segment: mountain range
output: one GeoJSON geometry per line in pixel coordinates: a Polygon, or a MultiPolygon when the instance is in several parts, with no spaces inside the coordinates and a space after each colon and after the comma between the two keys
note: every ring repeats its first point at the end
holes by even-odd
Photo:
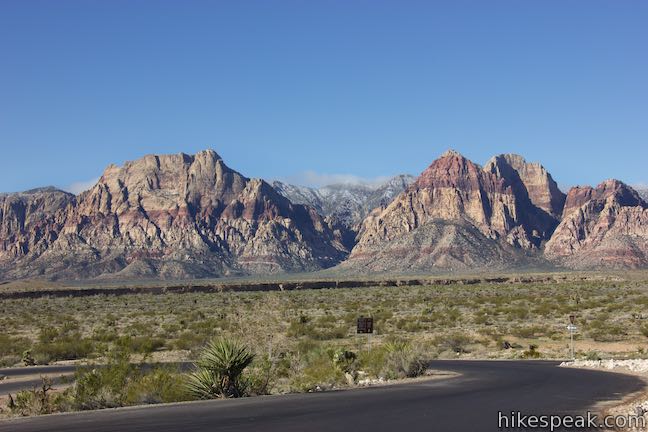
{"type": "Polygon", "coordinates": [[[342,184],[313,188],[249,178],[228,167],[217,153],[208,149],[195,155],[149,155],[121,166],[109,165],[92,188],[76,196],[51,187],[0,195],[0,279],[43,277],[54,279],[105,278],[178,278],[316,271],[328,268],[349,272],[437,272],[531,268],[643,268],[648,266],[648,204],[635,190],[616,179],[593,186],[572,187],[565,195],[544,167],[513,154],[495,156],[482,167],[454,151],[445,152],[417,177],[399,175],[379,184],[342,184]]]}
{"type": "Polygon", "coordinates": [[[386,206],[399,194],[403,191],[415,180],[414,176],[402,174],[374,184],[341,183],[328,185],[320,188],[313,188],[288,184],[278,181],[272,183],[273,187],[281,194],[295,203],[308,205],[314,208],[322,215],[334,218],[351,229],[356,230],[370,211],[377,207],[386,206]]]}

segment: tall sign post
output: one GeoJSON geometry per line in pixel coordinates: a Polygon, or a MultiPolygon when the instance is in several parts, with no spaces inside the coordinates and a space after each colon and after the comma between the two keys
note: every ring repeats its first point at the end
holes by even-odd
{"type": "Polygon", "coordinates": [[[570,314],[569,317],[570,322],[567,326],[567,330],[569,331],[570,335],[570,349],[571,359],[575,361],[574,342],[574,334],[577,330],[577,326],[575,324],[575,318],[576,318],[574,314],[570,314]]]}
{"type": "Polygon", "coordinates": [[[357,334],[367,334],[367,341],[369,351],[371,348],[371,335],[373,332],[373,317],[366,317],[360,316],[357,320],[357,334]]]}

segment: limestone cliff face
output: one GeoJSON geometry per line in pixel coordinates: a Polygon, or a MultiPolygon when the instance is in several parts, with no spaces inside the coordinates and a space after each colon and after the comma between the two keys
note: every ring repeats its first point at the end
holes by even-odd
{"type": "Polygon", "coordinates": [[[394,266],[402,265],[409,269],[424,269],[430,265],[456,268],[468,266],[514,263],[510,259],[513,249],[536,250],[551,233],[552,218],[548,216],[543,219],[538,208],[532,203],[519,175],[512,176],[502,175],[500,166],[482,168],[454,151],[449,151],[431,164],[410,187],[385,208],[377,209],[366,218],[360,231],[358,243],[353,250],[349,261],[359,263],[363,261],[371,262],[372,257],[389,253],[390,248],[398,246],[398,251],[394,250],[394,266]],[[420,249],[403,247],[403,238],[418,237],[417,242],[433,248],[439,259],[403,259],[403,253],[420,254],[420,249]],[[445,258],[437,245],[448,243],[445,258]],[[411,261],[414,265],[404,264],[411,261]]]}
{"type": "Polygon", "coordinates": [[[75,195],[50,187],[27,191],[22,193],[0,194],[0,266],[25,259],[39,256],[57,239],[64,222],[66,213],[75,203],[75,195]]]}
{"type": "Polygon", "coordinates": [[[545,255],[556,262],[572,268],[639,268],[648,266],[648,206],[632,188],[616,180],[609,180],[600,184],[596,188],[588,187],[574,187],[568,193],[563,213],[563,218],[545,249],[545,255]]]}
{"type": "Polygon", "coordinates": [[[183,154],[158,156],[152,155],[127,163],[123,167],[109,166],[94,187],[79,196],[75,205],[68,208],[58,238],[32,263],[16,270],[17,276],[41,272],[70,277],[80,275],[87,277],[115,274],[126,277],[143,276],[181,277],[313,270],[334,265],[345,256],[346,250],[324,219],[311,208],[293,204],[262,180],[250,179],[227,167],[214,151],[205,151],[192,156],[183,154]]]}

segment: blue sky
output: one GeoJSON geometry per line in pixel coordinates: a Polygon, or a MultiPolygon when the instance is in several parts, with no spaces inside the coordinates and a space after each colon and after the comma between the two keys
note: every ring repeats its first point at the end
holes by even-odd
{"type": "Polygon", "coordinates": [[[648,1],[620,1],[366,1],[64,1],[0,0],[0,191],[12,191],[50,184],[64,187],[98,177],[106,165],[140,157],[148,153],[189,153],[213,147],[229,165],[248,176],[316,182],[342,175],[372,178],[401,173],[417,174],[447,148],[455,148],[480,164],[496,153],[515,152],[544,164],[561,185],[596,183],[613,176],[630,183],[648,183],[648,25],[648,1]]]}

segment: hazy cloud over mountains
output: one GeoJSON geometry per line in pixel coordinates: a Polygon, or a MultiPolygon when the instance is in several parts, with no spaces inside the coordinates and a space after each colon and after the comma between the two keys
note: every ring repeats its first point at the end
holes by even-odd
{"type": "Polygon", "coordinates": [[[392,176],[381,176],[370,178],[361,177],[353,174],[339,174],[319,173],[315,171],[309,170],[292,175],[287,176],[279,179],[280,181],[301,186],[316,187],[320,187],[338,184],[363,185],[376,186],[390,179],[392,176]]]}

